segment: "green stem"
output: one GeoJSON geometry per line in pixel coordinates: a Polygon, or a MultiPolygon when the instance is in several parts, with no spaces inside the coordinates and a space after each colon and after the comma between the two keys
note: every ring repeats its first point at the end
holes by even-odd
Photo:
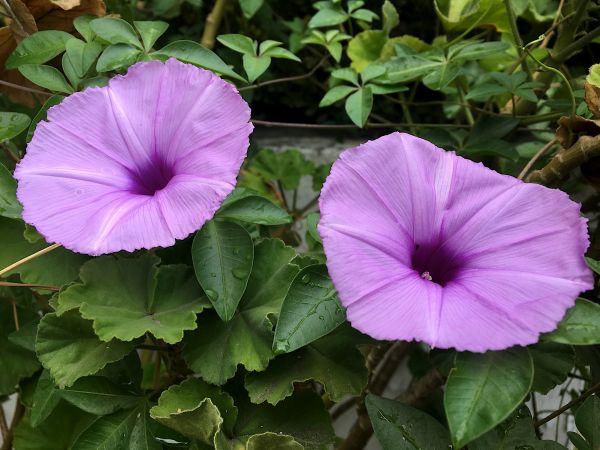
{"type": "Polygon", "coordinates": [[[529,79],[531,79],[532,75],[525,58],[524,59],[523,41],[520,35],[516,21],[516,16],[514,12],[511,4],[511,0],[504,0],[505,7],[513,36],[521,62],[521,66],[524,72],[528,74],[529,79]]]}
{"type": "MultiPolygon", "coordinates": [[[[464,107],[462,108],[465,114],[467,121],[471,127],[475,124],[475,121],[472,113],[470,107],[464,107]]],[[[464,91],[463,83],[461,80],[458,84],[457,89],[458,87],[458,93],[461,104],[468,104],[468,103],[465,98],[464,91]]]]}

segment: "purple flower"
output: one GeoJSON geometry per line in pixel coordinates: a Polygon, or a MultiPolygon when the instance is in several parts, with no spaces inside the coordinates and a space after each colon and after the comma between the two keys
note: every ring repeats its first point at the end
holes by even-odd
{"type": "Polygon", "coordinates": [[[57,242],[74,251],[95,255],[123,250],[168,246],[198,229],[211,218],[227,195],[233,190],[238,172],[246,154],[252,129],[249,108],[234,87],[208,71],[172,59],[164,63],[157,61],[139,63],[131,67],[126,75],[113,78],[106,87],[89,89],[72,95],[48,111],[48,122],[39,123],[26,155],[15,171],[18,182],[18,197],[24,207],[23,218],[35,227],[49,242],[57,242]]]}
{"type": "Polygon", "coordinates": [[[378,339],[420,340],[436,347],[480,352],[534,343],[541,333],[554,329],[578,294],[592,287],[593,279],[583,257],[588,245],[586,221],[580,217],[579,205],[571,201],[565,193],[505,176],[438,148],[426,141],[406,134],[394,133],[345,152],[333,166],[320,197],[321,219],[319,229],[324,245],[329,271],[352,326],[378,339]]]}

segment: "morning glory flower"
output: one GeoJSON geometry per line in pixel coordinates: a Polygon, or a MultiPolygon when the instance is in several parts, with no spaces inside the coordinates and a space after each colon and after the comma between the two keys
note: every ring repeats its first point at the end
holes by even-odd
{"type": "Polygon", "coordinates": [[[321,219],[319,229],[323,242],[330,274],[352,325],[359,330],[381,340],[419,340],[436,347],[481,352],[535,343],[541,333],[553,330],[580,293],[592,287],[593,277],[583,258],[589,243],[585,219],[580,216],[580,207],[563,192],[538,185],[525,183],[443,150],[424,140],[405,134],[395,133],[345,151],[333,167],[320,197],[321,219]]]}
{"type": "Polygon", "coordinates": [[[239,170],[247,152],[251,130],[250,109],[234,87],[209,71],[171,59],[164,63],[159,61],[141,62],[131,67],[126,75],[114,77],[106,87],[88,89],[70,96],[48,111],[48,121],[39,123],[24,158],[15,170],[18,186],[17,196],[23,205],[23,218],[49,241],[59,243],[74,251],[94,255],[124,250],[169,246],[198,229],[211,217],[234,187],[239,170]]]}

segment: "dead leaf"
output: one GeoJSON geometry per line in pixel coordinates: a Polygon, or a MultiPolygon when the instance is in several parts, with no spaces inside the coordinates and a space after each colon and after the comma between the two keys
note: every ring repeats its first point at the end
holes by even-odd
{"type": "Polygon", "coordinates": [[[600,88],[586,81],[584,85],[585,93],[585,100],[589,110],[596,116],[600,116],[600,88]]]}
{"type": "Polygon", "coordinates": [[[564,116],[558,120],[559,126],[556,131],[556,138],[564,149],[577,142],[578,138],[582,136],[596,136],[600,134],[600,120],[587,119],[580,116],[574,116],[573,122],[570,117],[564,116]],[[569,142],[570,138],[569,131],[569,124],[573,135],[572,138],[572,142],[569,142]]]}
{"type": "MultiPolygon", "coordinates": [[[[27,25],[27,30],[34,28],[39,31],[46,30],[58,30],[71,33],[76,32],[72,22],[77,16],[85,15],[102,16],[106,14],[106,8],[102,0],[9,0],[11,7],[17,18],[22,18],[22,23],[27,25]]],[[[21,39],[19,32],[15,32],[15,23],[9,23],[7,27],[0,28],[0,79],[6,81],[26,87],[36,87],[27,80],[16,70],[4,70],[4,63],[21,39]]],[[[19,103],[32,107],[35,103],[35,96],[28,92],[0,85],[0,92],[7,94],[13,102],[19,103]]],[[[29,34],[34,31],[28,31],[29,34]]]]}
{"type": "Polygon", "coordinates": [[[81,0],[50,0],[51,2],[52,3],[58,6],[64,10],[69,10],[78,6],[81,4],[81,0]]]}
{"type": "Polygon", "coordinates": [[[8,3],[16,20],[12,20],[9,26],[16,41],[19,42],[30,34],[38,31],[35,19],[25,4],[20,0],[8,0],[8,3]]]}

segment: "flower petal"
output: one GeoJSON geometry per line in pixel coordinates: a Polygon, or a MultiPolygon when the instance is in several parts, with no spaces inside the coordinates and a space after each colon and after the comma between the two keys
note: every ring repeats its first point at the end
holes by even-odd
{"type": "Polygon", "coordinates": [[[154,61],[135,64],[126,75],[113,78],[107,87],[89,89],[72,95],[48,111],[48,122],[39,123],[25,156],[14,172],[19,182],[17,196],[24,206],[23,217],[50,242],[57,242],[72,250],[93,255],[117,251],[170,245],[201,227],[214,213],[233,188],[249,144],[248,137],[252,130],[248,106],[233,87],[210,72],[175,60],[164,62],[154,61]]]}
{"type": "Polygon", "coordinates": [[[583,258],[588,245],[586,222],[580,217],[579,206],[560,191],[525,183],[439,149],[428,142],[405,134],[394,133],[345,152],[335,164],[321,194],[321,219],[319,230],[323,238],[329,271],[350,320],[356,328],[380,339],[422,340],[438,347],[475,351],[484,351],[534,343],[542,333],[554,328],[579,293],[592,287],[592,275],[583,258]]]}

